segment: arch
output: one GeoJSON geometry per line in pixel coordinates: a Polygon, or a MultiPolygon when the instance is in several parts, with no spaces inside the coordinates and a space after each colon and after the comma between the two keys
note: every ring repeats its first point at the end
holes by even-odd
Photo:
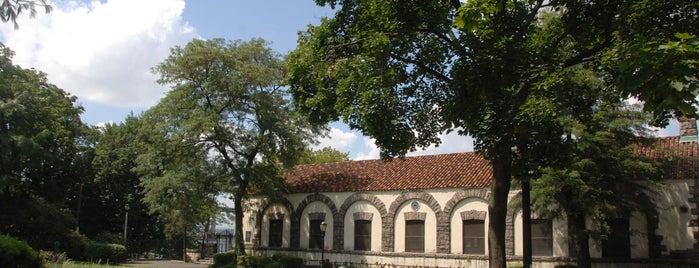
{"type": "Polygon", "coordinates": [[[293,214],[291,230],[291,248],[300,248],[300,238],[301,228],[300,223],[303,212],[308,205],[313,202],[320,202],[326,205],[332,213],[331,217],[333,218],[333,232],[332,237],[333,245],[333,249],[341,249],[338,247],[341,237],[338,238],[337,233],[338,228],[343,228],[344,224],[342,220],[338,220],[339,215],[338,210],[332,199],[325,195],[320,193],[309,194],[305,199],[303,199],[300,203],[293,214]]]}
{"type": "MultiPolygon", "coordinates": [[[[447,218],[442,211],[440,206],[436,199],[432,195],[422,191],[411,191],[407,192],[404,192],[393,201],[388,211],[387,216],[382,218],[382,224],[383,228],[382,237],[382,251],[391,252],[395,251],[395,239],[394,235],[395,229],[394,221],[398,208],[404,203],[414,199],[420,200],[427,204],[435,214],[438,223],[446,219],[447,218]]],[[[437,249],[439,253],[443,253],[439,240],[442,236],[443,230],[437,225],[437,234],[438,242],[437,249]]]]}
{"type": "MultiPolygon", "coordinates": [[[[375,195],[370,193],[364,192],[358,192],[353,194],[346,199],[341,206],[339,210],[339,221],[343,223],[339,227],[339,229],[334,230],[337,234],[339,238],[344,238],[344,218],[349,208],[355,203],[359,201],[367,201],[376,208],[379,212],[382,220],[382,225],[387,217],[387,213],[385,204],[375,195]]],[[[338,239],[336,245],[337,243],[337,249],[344,249],[344,239],[338,239]]]]}
{"type": "MultiPolygon", "coordinates": [[[[291,223],[290,230],[293,230],[294,218],[294,211],[293,206],[289,200],[283,196],[278,199],[273,200],[271,199],[264,199],[260,204],[260,210],[256,211],[255,216],[255,225],[253,239],[252,243],[256,247],[261,246],[261,240],[262,220],[265,212],[271,205],[276,204],[282,204],[287,210],[290,214],[291,223]]],[[[293,238],[293,233],[291,235],[293,238]]]]}
{"type": "Polygon", "coordinates": [[[451,253],[451,234],[452,234],[450,226],[452,215],[456,206],[463,201],[470,198],[478,198],[484,200],[487,204],[490,199],[490,191],[485,188],[480,188],[476,189],[466,189],[455,193],[452,197],[445,205],[443,213],[446,216],[438,222],[438,229],[443,231],[438,233],[438,248],[439,252],[447,253],[451,253]]]}

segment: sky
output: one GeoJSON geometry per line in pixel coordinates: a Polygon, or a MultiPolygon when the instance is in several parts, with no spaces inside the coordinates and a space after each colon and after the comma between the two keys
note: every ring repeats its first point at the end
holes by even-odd
{"type": "MultiPolygon", "coordinates": [[[[15,52],[14,63],[26,68],[33,68],[47,73],[49,81],[78,98],[78,104],[84,107],[83,121],[91,125],[122,122],[130,113],[138,114],[157,103],[169,88],[156,84],[157,76],[151,72],[151,68],[164,60],[173,46],[183,46],[193,39],[208,39],[219,38],[248,41],[252,38],[262,38],[272,43],[269,47],[284,55],[296,47],[297,32],[305,30],[308,24],[318,25],[322,17],[332,16],[334,12],[330,8],[316,6],[313,0],[273,0],[261,1],[239,0],[112,0],[93,1],[82,0],[53,0],[54,10],[49,14],[40,13],[34,18],[24,15],[18,21],[20,28],[15,30],[11,23],[0,23],[0,41],[15,52]]],[[[330,137],[321,139],[316,148],[329,146],[349,154],[352,160],[379,159],[379,151],[372,139],[352,130],[340,122],[331,123],[330,137]]],[[[452,133],[442,135],[442,145],[408,154],[417,155],[473,151],[473,139],[452,133]]],[[[661,130],[659,135],[677,135],[676,126],[672,126],[666,130],[661,130]]]]}

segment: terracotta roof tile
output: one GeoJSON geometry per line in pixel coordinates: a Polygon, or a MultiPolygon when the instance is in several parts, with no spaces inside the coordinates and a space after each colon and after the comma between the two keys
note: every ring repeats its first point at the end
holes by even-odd
{"type": "Polygon", "coordinates": [[[637,148],[636,152],[661,161],[665,161],[666,164],[670,165],[669,174],[666,175],[666,179],[696,179],[699,174],[699,157],[697,143],[696,141],[686,142],[680,143],[680,136],[674,136],[672,137],[667,137],[659,138],[655,143],[650,146],[642,146],[637,148]]]}
{"type": "MultiPolygon", "coordinates": [[[[293,168],[286,173],[285,177],[291,188],[292,192],[337,192],[384,191],[459,188],[479,188],[488,186],[492,177],[492,169],[488,162],[475,153],[471,152],[460,153],[407,157],[403,160],[395,159],[391,161],[375,160],[352,161],[320,164],[300,165],[293,168]]],[[[699,165],[697,143],[679,143],[679,137],[668,137],[659,139],[653,146],[639,147],[636,152],[661,160],[669,160],[675,167],[668,178],[692,179],[697,177],[699,165]]]]}
{"type": "Polygon", "coordinates": [[[489,185],[492,171],[488,162],[474,153],[456,153],[436,155],[407,157],[403,160],[397,159],[386,162],[382,160],[368,160],[306,165],[300,165],[295,167],[286,174],[286,179],[293,192],[334,192],[357,191],[380,191],[426,189],[453,188],[465,188],[484,187],[489,185]]]}

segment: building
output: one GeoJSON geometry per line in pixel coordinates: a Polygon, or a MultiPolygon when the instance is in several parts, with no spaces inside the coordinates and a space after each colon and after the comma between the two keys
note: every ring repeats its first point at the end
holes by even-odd
{"type": "MultiPolygon", "coordinates": [[[[449,154],[412,157],[393,161],[371,160],[297,166],[285,175],[292,191],[279,200],[271,200],[263,196],[256,196],[246,202],[244,226],[245,241],[248,247],[259,253],[281,252],[297,255],[309,260],[320,260],[322,254],[333,263],[391,264],[397,266],[464,267],[488,267],[487,237],[489,188],[492,170],[487,161],[474,153],[449,154]],[[324,233],[320,230],[323,221],[327,227],[324,233]]],[[[615,222],[610,227],[631,230],[630,234],[618,235],[599,247],[591,243],[590,253],[597,268],[622,262],[641,266],[655,263],[696,264],[699,245],[697,197],[698,151],[696,142],[679,143],[680,137],[660,138],[656,147],[643,149],[639,152],[668,161],[674,166],[666,182],[666,186],[655,199],[658,214],[633,213],[633,217],[615,222]]],[[[567,224],[565,219],[547,219],[532,215],[532,238],[534,261],[538,267],[550,267],[571,261],[571,244],[567,237],[567,224]]],[[[522,260],[522,222],[519,210],[512,210],[507,220],[507,260],[516,263],[522,260]]]]}

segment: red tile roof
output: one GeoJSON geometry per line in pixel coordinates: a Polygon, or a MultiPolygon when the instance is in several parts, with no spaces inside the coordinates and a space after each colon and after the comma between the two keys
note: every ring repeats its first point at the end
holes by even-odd
{"type": "Polygon", "coordinates": [[[696,179],[699,175],[699,156],[698,152],[697,141],[686,142],[680,143],[680,137],[678,136],[660,138],[651,146],[646,146],[638,147],[636,152],[660,161],[665,161],[666,164],[670,165],[669,170],[669,174],[666,175],[666,179],[696,179]]]}
{"type": "Polygon", "coordinates": [[[296,166],[285,175],[286,179],[290,186],[292,192],[342,192],[406,190],[456,188],[472,188],[488,186],[491,179],[492,170],[489,163],[475,153],[461,153],[408,157],[403,160],[397,159],[386,162],[382,160],[373,160],[353,161],[296,166]]]}
{"type": "MultiPolygon", "coordinates": [[[[479,188],[488,186],[492,177],[492,169],[488,162],[474,152],[408,157],[403,160],[395,159],[391,161],[375,160],[352,161],[320,164],[298,165],[286,173],[285,177],[293,193],[329,192],[387,191],[406,190],[460,188],[479,188]]],[[[679,137],[659,138],[655,145],[647,147],[639,147],[638,152],[659,160],[668,160],[675,166],[668,179],[695,179],[699,173],[697,142],[679,143],[679,137]]]]}

